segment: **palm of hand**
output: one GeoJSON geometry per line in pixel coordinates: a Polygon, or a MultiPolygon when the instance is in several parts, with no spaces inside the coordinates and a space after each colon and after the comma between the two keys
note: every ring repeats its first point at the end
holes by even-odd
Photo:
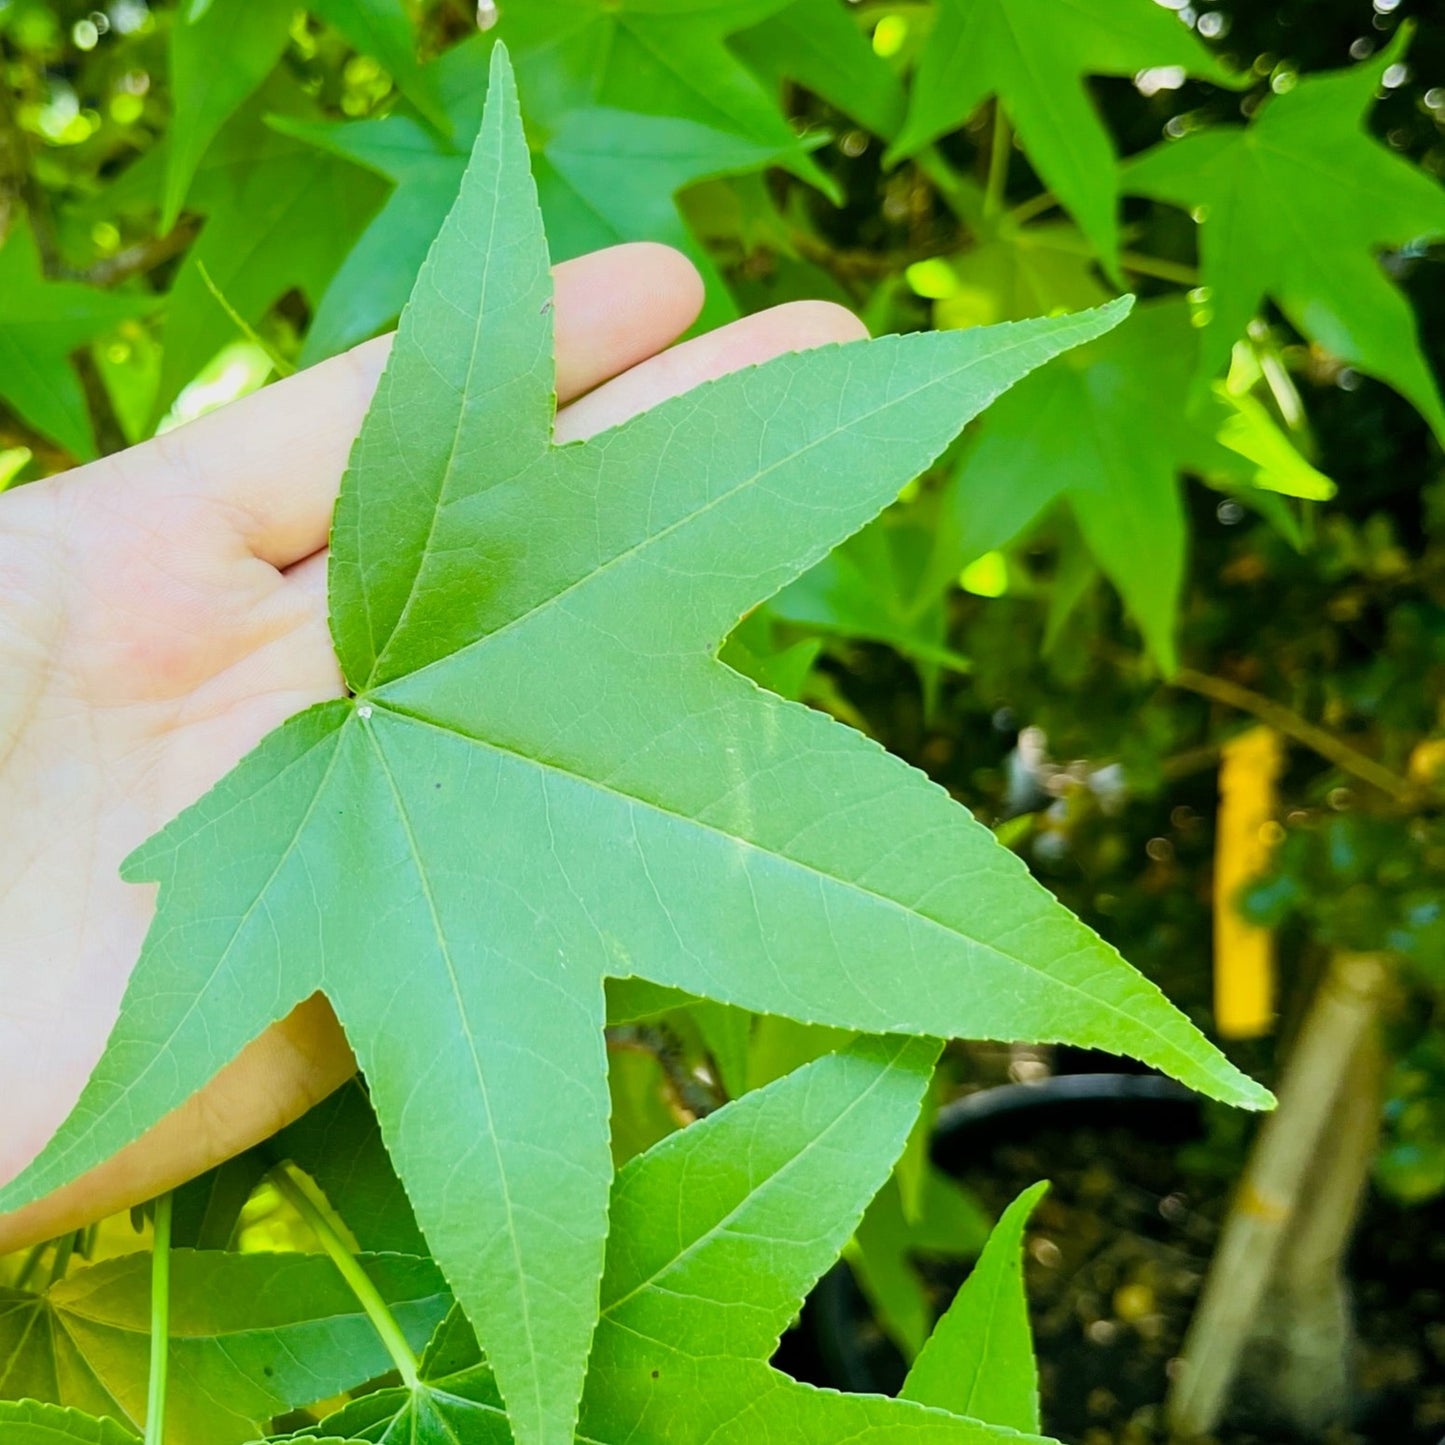
{"type": "MultiPolygon", "coordinates": [[[[384,341],[369,344],[156,441],[6,497],[0,507],[0,813],[8,822],[0,841],[0,1097],[12,1103],[0,1146],[0,1183],[23,1168],[65,1117],[99,1057],[154,910],[153,890],[121,883],[119,862],[292,713],[344,690],[326,625],[325,535],[346,455],[386,355],[384,341]]],[[[580,437],[706,379],[787,349],[855,336],[858,323],[837,308],[807,303],[777,309],[657,355],[697,313],[697,280],[682,258],[655,246],[620,247],[558,269],[557,285],[558,387],[563,399],[588,393],[559,416],[558,434],[580,437]]],[[[0,1251],[43,1238],[159,1193],[272,1133],[349,1076],[355,1065],[328,1005],[315,998],[267,1033],[183,1109],[101,1168],[51,1197],[0,1221],[0,1251]]]]}

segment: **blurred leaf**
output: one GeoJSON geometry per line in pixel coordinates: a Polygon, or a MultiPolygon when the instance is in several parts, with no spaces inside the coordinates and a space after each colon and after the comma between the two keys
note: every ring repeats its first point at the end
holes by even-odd
{"type": "Polygon", "coordinates": [[[777,638],[778,623],[770,609],[765,606],[755,610],[736,627],[723,645],[719,655],[721,661],[779,696],[795,701],[801,698],[808,677],[821,649],[821,643],[814,638],[788,643],[777,638]]]}
{"type": "Polygon", "coordinates": [[[160,230],[167,231],[175,224],[204,154],[227,120],[252,95],[275,66],[287,44],[295,0],[210,0],[204,9],[175,16],[169,52],[173,114],[161,206],[160,230]]]}
{"type": "Polygon", "coordinates": [[[84,391],[69,359],[75,349],[150,308],[151,303],[143,296],[110,292],[72,282],[51,282],[44,278],[37,249],[29,227],[23,221],[14,225],[0,247],[0,397],[24,421],[83,460],[95,456],[95,441],[84,391]]]}
{"type": "Polygon", "coordinates": [[[874,50],[860,24],[859,15],[836,0],[794,0],[760,24],[733,36],[729,46],[776,90],[787,80],[795,81],[879,136],[892,137],[902,124],[907,104],[904,89],[891,67],[874,50]]]}
{"type": "MultiPolygon", "coordinates": [[[[1188,538],[1177,478],[1185,471],[1249,486],[1258,478],[1258,464],[1222,444],[1218,435],[1242,414],[1234,400],[1211,393],[1198,398],[1192,385],[1199,337],[1182,298],[1143,304],[1117,331],[1038,372],[996,403],[945,492],[936,575],[939,579],[1016,539],[1055,499],[1066,499],[1094,558],[1117,587],[1161,666],[1171,671],[1175,662],[1174,628],[1188,538]]],[[[1274,431],[1270,445],[1290,449],[1282,433],[1274,431]]]]}
{"type": "MultiPolygon", "coordinates": [[[[374,1328],[334,1265],[324,1256],[178,1252],[173,1252],[170,1313],[171,1357],[166,1430],[167,1445],[222,1445],[250,1438],[258,1425],[281,1411],[326,1397],[386,1372],[391,1362],[374,1328]]],[[[149,1254],[134,1254],[72,1273],[42,1294],[0,1289],[0,1395],[10,1398],[41,1397],[141,1427],[149,1374],[151,1261],[149,1254]]],[[[362,1262],[409,1339],[419,1347],[445,1315],[451,1301],[439,1269],[430,1260],[378,1255],[362,1262]]]]}
{"type": "Polygon", "coordinates": [[[74,1410],[28,1400],[20,1402],[0,1401],[0,1433],[5,1445],[140,1445],[139,1438],[110,1419],[99,1419],[74,1410]]]}
{"type": "MultiPolygon", "coordinates": [[[[684,119],[589,107],[562,116],[532,160],[554,262],[627,240],[655,240],[683,249],[703,273],[708,297],[699,325],[707,328],[732,318],[737,311],[711,258],[682,221],[674,198],[681,189],[702,180],[761,168],[780,159],[779,150],[684,119]]],[[[447,142],[405,114],[341,125],[272,118],[276,129],[366,167],[395,184],[391,196],[351,250],[321,302],[301,355],[306,365],[365,339],[395,320],[457,190],[479,119],[476,95],[485,89],[486,49],[474,42],[456,48],[435,65],[457,139],[447,142]]]]}
{"type": "Polygon", "coordinates": [[[245,1205],[269,1168],[268,1161],[259,1150],[249,1150],[179,1187],[173,1194],[172,1248],[218,1251],[229,1248],[245,1205]]]}
{"type": "Polygon", "coordinates": [[[682,121],[734,136],[781,157],[780,163],[829,194],[833,184],[810,158],[775,102],[724,42],[726,37],[782,9],[788,0],[617,0],[510,0],[494,33],[512,48],[530,120],[551,132],[572,112],[596,108],[621,110],[682,121]]]}
{"type": "Polygon", "coordinates": [[[1380,266],[1378,249],[1445,235],[1445,187],[1372,138],[1362,124],[1386,69],[1399,61],[1411,32],[1408,24],[1381,54],[1350,69],[1305,76],[1290,91],[1268,98],[1248,127],[1221,126],[1159,146],[1123,167],[1124,189],[1193,210],[1201,217],[1202,318],[1208,321],[1197,363],[1201,377],[1214,376],[1266,297],[1273,298],[1300,331],[1335,355],[1394,387],[1417,407],[1441,439],[1445,439],[1445,406],[1421,349],[1409,302],[1380,266]]]}
{"type": "Polygon", "coordinates": [[[1048,1188],[1043,1182],[1025,1191],[1004,1212],[975,1266],[914,1363],[899,1397],[1017,1430],[1036,1433],[1040,1427],[1038,1379],[1022,1275],[1023,1233],[1030,1214],[1048,1188]]]}
{"type": "Polygon", "coordinates": [[[440,96],[435,68],[418,65],[413,26],[404,0],[306,0],[310,9],[341,32],[359,51],[377,60],[397,85],[398,89],[429,122],[447,133],[452,123],[440,96]]]}
{"type": "Polygon", "coordinates": [[[385,190],[380,182],[334,157],[263,125],[259,115],[296,96],[288,84],[264,91],[247,113],[226,129],[197,174],[190,199],[208,218],[198,239],[187,252],[169,295],[162,374],[155,410],[163,413],[181,390],[222,347],[237,338],[237,328],[202,277],[202,265],[231,307],[248,323],[256,327],[274,302],[295,288],[315,303],[380,203],[385,190]]]}
{"type": "Polygon", "coordinates": [[[1079,223],[1109,271],[1118,263],[1117,178],[1113,143],[1087,89],[1086,75],[1132,76],[1152,67],[1179,67],[1188,74],[1229,84],[1232,78],[1173,12],[1147,0],[939,0],[937,25],[922,52],[905,127],[888,154],[895,161],[960,125],[989,95],[997,96],[1037,173],[1079,223]]]}
{"type": "Polygon", "coordinates": [[[1049,224],[1016,230],[981,242],[948,262],[936,257],[932,265],[944,267],[942,284],[936,284],[935,324],[944,328],[962,328],[1086,308],[1104,303],[1112,294],[1098,279],[1092,254],[1080,233],[1068,224],[1049,224]]]}
{"type": "Polygon", "coordinates": [[[928,562],[935,546],[931,529],[884,516],[847,541],[775,597],[769,607],[778,616],[794,624],[889,644],[918,665],[930,711],[936,694],[940,668],[963,673],[971,670],[969,660],[948,647],[944,598],[939,590],[927,590],[928,562]]]}

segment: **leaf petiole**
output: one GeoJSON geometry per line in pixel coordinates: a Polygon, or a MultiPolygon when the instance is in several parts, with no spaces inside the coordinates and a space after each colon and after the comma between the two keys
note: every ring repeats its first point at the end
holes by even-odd
{"type": "Polygon", "coordinates": [[[294,1164],[284,1161],[272,1172],[271,1179],[278,1191],[313,1231],[366,1313],[408,1389],[416,1390],[420,1384],[418,1361],[389,1307],[332,1222],[310,1197],[301,1181],[300,1172],[294,1164]]]}
{"type": "Polygon", "coordinates": [[[172,1195],[168,1193],[159,1198],[155,1203],[152,1266],[150,1364],[144,1445],[162,1445],[168,1376],[172,1195]]]}

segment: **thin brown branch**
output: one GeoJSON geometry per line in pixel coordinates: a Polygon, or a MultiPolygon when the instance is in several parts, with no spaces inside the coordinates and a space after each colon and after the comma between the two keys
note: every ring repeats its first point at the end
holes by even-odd
{"type": "Polygon", "coordinates": [[[109,287],[135,276],[147,273],[184,251],[196,237],[201,223],[197,217],[183,217],[168,233],[140,241],[96,262],[91,267],[66,271],[67,277],[100,287],[109,287]]]}
{"type": "Polygon", "coordinates": [[[1412,797],[1414,790],[1408,781],[1325,729],[1311,722],[1284,705],[1229,680],[1182,667],[1169,679],[1169,683],[1251,715],[1312,750],[1341,769],[1398,801],[1404,801],[1412,797]]]}

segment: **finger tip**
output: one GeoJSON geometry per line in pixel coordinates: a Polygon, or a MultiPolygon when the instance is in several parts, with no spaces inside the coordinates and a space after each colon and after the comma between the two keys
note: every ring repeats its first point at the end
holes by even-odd
{"type": "Polygon", "coordinates": [[[781,304],[768,313],[781,333],[789,337],[791,349],[803,349],[817,346],[852,342],[869,338],[869,332],[865,324],[849,309],[837,303],[824,300],[799,300],[781,304]]]}
{"type": "Polygon", "coordinates": [[[626,266],[636,274],[647,277],[657,299],[667,305],[670,315],[677,321],[679,332],[691,324],[701,312],[705,299],[705,284],[695,263],[680,250],[660,242],[641,241],[621,244],[613,250],[622,254],[626,266]]]}

